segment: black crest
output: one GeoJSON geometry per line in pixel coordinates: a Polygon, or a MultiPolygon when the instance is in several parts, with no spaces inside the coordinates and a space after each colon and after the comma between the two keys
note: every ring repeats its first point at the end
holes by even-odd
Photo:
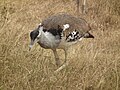
{"type": "Polygon", "coordinates": [[[37,37],[39,35],[39,31],[37,30],[35,30],[31,32],[30,35],[31,40],[33,40],[34,41],[37,37]]]}

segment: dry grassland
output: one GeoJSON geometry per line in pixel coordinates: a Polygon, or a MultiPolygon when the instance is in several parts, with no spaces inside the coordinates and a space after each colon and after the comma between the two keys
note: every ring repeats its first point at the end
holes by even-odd
{"type": "MultiPolygon", "coordinates": [[[[120,90],[120,0],[87,0],[87,13],[84,15],[82,15],[80,10],[78,17],[82,17],[86,19],[91,25],[92,29],[91,33],[95,36],[95,39],[85,39],[76,45],[72,46],[69,50],[68,59],[70,62],[69,66],[65,69],[64,69],[56,75],[53,76],[53,71],[57,69],[52,51],[50,50],[46,50],[42,48],[37,44],[34,47],[30,53],[28,50],[28,46],[30,41],[29,36],[29,32],[35,28],[41,21],[41,20],[57,13],[64,12],[77,16],[76,9],[76,0],[0,0],[0,90],[120,90]],[[50,78],[51,76],[54,78],[50,78]]],[[[59,52],[60,59],[63,63],[64,57],[64,53],[62,50],[58,50],[59,52]]],[[[81,2],[80,5],[81,7],[81,2]]]]}

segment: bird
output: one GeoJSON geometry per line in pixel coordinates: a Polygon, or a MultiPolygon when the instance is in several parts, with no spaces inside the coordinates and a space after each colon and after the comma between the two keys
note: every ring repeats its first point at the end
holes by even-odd
{"type": "Polygon", "coordinates": [[[38,26],[38,27],[34,29],[34,30],[30,32],[30,37],[31,41],[29,47],[29,51],[33,47],[35,43],[38,43],[42,48],[47,49],[51,49],[53,51],[57,67],[58,65],[59,67],[60,68],[55,71],[60,71],[61,69],[67,65],[68,65],[67,58],[68,51],[69,47],[79,42],[84,38],[94,38],[94,36],[89,32],[91,29],[90,25],[89,25],[85,19],[76,17],[72,15],[64,13],[60,14],[53,15],[43,20],[42,21],[38,26]],[[64,63],[65,64],[61,65],[57,51],[57,49],[63,49],[65,52],[65,58],[64,63]]]}

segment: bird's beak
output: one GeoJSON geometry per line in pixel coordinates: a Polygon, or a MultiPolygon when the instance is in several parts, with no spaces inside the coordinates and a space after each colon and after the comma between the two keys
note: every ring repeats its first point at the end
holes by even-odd
{"type": "Polygon", "coordinates": [[[34,44],[34,41],[32,39],[29,46],[29,51],[30,51],[34,44]]]}

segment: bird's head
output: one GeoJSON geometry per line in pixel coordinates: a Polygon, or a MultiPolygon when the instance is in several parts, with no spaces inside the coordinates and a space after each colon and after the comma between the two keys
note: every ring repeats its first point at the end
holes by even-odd
{"type": "Polygon", "coordinates": [[[30,51],[34,44],[39,41],[41,34],[42,29],[43,31],[43,25],[40,23],[38,27],[36,27],[38,28],[30,32],[30,37],[31,41],[29,47],[29,51],[30,51]]]}

